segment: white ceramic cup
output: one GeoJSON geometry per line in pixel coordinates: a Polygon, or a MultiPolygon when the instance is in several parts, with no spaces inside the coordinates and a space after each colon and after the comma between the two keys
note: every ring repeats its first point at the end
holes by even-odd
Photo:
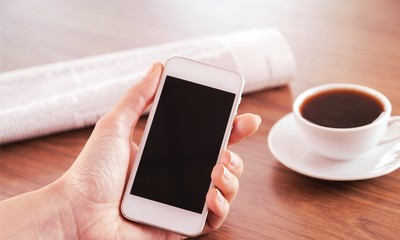
{"type": "Polygon", "coordinates": [[[307,90],[299,95],[295,100],[293,104],[293,110],[300,136],[305,143],[315,152],[327,157],[335,159],[346,160],[354,159],[383,142],[395,141],[400,138],[400,133],[395,134],[398,136],[393,136],[389,139],[384,139],[385,134],[389,126],[395,122],[400,122],[400,116],[391,116],[392,107],[388,98],[378,91],[363,86],[352,84],[331,84],[321,85],[307,90]],[[318,125],[307,120],[302,115],[300,109],[304,101],[314,95],[322,92],[336,89],[351,89],[363,92],[373,96],[381,102],[384,108],[383,112],[376,120],[369,124],[357,127],[347,128],[335,128],[318,125]]]}

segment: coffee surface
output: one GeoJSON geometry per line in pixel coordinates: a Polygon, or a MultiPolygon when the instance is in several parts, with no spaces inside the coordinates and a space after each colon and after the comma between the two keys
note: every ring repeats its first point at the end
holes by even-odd
{"type": "Polygon", "coordinates": [[[375,97],[369,94],[357,90],[347,89],[336,89],[334,90],[328,90],[309,97],[301,104],[300,111],[302,116],[309,121],[318,125],[335,128],[348,128],[357,127],[369,124],[379,117],[384,110],[383,104],[375,97]]]}

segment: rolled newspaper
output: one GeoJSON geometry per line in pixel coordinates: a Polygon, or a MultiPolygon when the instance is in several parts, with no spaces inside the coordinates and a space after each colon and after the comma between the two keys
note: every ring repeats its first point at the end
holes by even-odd
{"type": "Polygon", "coordinates": [[[252,29],[232,33],[217,35],[118,52],[19,70],[1,73],[0,78],[0,144],[6,143],[92,125],[102,116],[107,113],[125,92],[140,79],[146,69],[155,61],[165,62],[166,59],[174,55],[179,55],[216,65],[236,71],[242,74],[247,82],[243,93],[247,93],[286,84],[294,77],[295,69],[295,61],[290,48],[284,37],[276,29],[252,29]]]}

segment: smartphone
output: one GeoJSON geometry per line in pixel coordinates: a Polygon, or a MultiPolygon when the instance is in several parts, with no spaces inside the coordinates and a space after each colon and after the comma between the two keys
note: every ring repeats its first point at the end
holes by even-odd
{"type": "Polygon", "coordinates": [[[204,226],[208,211],[205,201],[207,192],[211,186],[211,172],[219,157],[222,150],[226,148],[243,89],[244,85],[244,80],[242,76],[235,72],[182,57],[173,57],[167,60],[143,134],[121,205],[121,212],[127,219],[154,226],[189,236],[195,236],[200,234],[204,226]]]}

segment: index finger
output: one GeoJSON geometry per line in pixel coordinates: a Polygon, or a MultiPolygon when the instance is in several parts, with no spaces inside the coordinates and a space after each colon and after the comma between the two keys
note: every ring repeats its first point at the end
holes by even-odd
{"type": "Polygon", "coordinates": [[[236,118],[235,118],[229,141],[229,144],[233,144],[240,141],[245,138],[251,135],[257,131],[262,121],[261,117],[257,115],[249,113],[248,113],[237,116],[236,118]]]}

